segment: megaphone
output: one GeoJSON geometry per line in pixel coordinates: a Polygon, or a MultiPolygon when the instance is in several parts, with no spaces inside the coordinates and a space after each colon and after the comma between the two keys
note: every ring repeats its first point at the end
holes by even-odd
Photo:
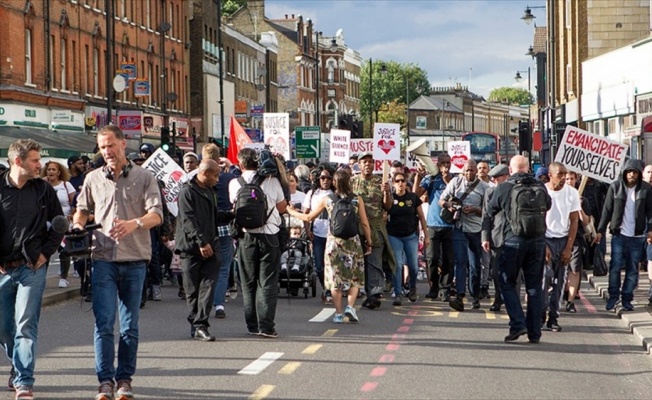
{"type": "Polygon", "coordinates": [[[425,168],[426,172],[430,175],[437,175],[439,171],[437,166],[433,162],[430,156],[428,146],[427,148],[426,139],[420,139],[415,142],[407,147],[406,151],[410,153],[416,157],[418,162],[425,168]]]}

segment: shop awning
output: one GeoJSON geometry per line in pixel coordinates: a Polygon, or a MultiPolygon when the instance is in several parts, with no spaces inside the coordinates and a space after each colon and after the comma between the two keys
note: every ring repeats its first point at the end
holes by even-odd
{"type": "Polygon", "coordinates": [[[73,155],[93,155],[93,151],[96,146],[96,140],[95,136],[84,133],[72,132],[65,132],[65,133],[43,129],[9,126],[0,126],[0,157],[6,157],[9,145],[19,139],[25,139],[30,138],[36,140],[43,148],[41,155],[42,157],[63,158],[67,158],[73,155]]]}

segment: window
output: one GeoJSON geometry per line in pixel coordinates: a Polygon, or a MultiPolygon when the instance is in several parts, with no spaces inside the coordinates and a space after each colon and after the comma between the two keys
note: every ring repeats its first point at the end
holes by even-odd
{"type": "Polygon", "coordinates": [[[126,0],[120,0],[120,16],[123,18],[127,17],[126,16],[126,0]]]}
{"type": "Polygon", "coordinates": [[[72,44],[72,69],[73,67],[72,76],[73,79],[72,84],[72,91],[76,92],[79,91],[78,72],[78,64],[77,43],[73,39],[72,44]]]}
{"type": "Polygon", "coordinates": [[[55,43],[54,36],[50,36],[50,51],[49,58],[50,80],[50,89],[53,89],[55,86],[55,78],[54,80],[55,73],[54,66],[55,66],[54,62],[55,54],[55,43]]]}
{"type": "Polygon", "coordinates": [[[572,78],[572,64],[567,64],[566,67],[566,92],[568,93],[573,92],[573,86],[572,88],[573,83],[572,78]]]}
{"type": "Polygon", "coordinates": [[[151,28],[151,18],[150,1],[145,1],[145,25],[147,28],[151,28]]]}
{"type": "Polygon", "coordinates": [[[571,27],[572,19],[571,21],[571,16],[572,0],[566,0],[565,3],[565,9],[564,7],[565,15],[565,24],[566,28],[570,29],[571,27]]]}
{"type": "Polygon", "coordinates": [[[174,25],[175,27],[174,18],[174,6],[171,2],[170,4],[169,13],[169,22],[170,24],[169,37],[174,37],[174,25]]]}
{"type": "Polygon", "coordinates": [[[99,94],[99,49],[97,48],[93,48],[93,94],[96,96],[100,95],[99,94]]]}
{"type": "MultiPolygon", "coordinates": [[[[147,75],[148,81],[152,86],[153,80],[152,82],[153,76],[153,65],[152,63],[148,63],[148,70],[147,75]]],[[[148,104],[152,104],[153,93],[150,93],[150,96],[148,96],[148,104]]]]}
{"type": "Polygon", "coordinates": [[[60,42],[61,75],[60,73],[61,78],[60,85],[61,90],[67,90],[67,75],[66,77],[67,69],[66,71],[67,63],[67,56],[66,52],[67,48],[67,39],[61,39],[60,42]]]}
{"type": "Polygon", "coordinates": [[[82,85],[83,83],[83,89],[85,94],[89,94],[89,83],[88,79],[89,69],[89,64],[88,62],[90,54],[89,49],[89,47],[86,43],[85,48],[84,57],[82,62],[83,80],[82,85]]]}
{"type": "Polygon", "coordinates": [[[25,84],[33,84],[32,77],[32,67],[33,69],[32,60],[32,40],[31,33],[32,33],[31,29],[25,29],[25,84]]]}

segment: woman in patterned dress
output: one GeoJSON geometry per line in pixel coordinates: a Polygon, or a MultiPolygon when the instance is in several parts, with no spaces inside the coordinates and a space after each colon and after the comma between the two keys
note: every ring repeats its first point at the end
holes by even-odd
{"type": "MultiPolygon", "coordinates": [[[[338,170],[333,177],[333,184],[335,191],[335,196],[344,197],[351,197],[359,217],[359,221],[364,233],[366,244],[366,250],[363,254],[361,241],[358,235],[348,239],[344,239],[333,236],[329,229],[326,245],[326,253],[324,274],[325,278],[325,288],[331,291],[336,312],[333,322],[338,323],[343,323],[343,314],[348,317],[349,322],[358,322],[358,318],[354,307],[359,288],[364,286],[364,255],[371,253],[371,233],[362,199],[352,193],[349,172],[345,170],[338,170]],[[342,301],[342,291],[348,291],[348,305],[343,310],[342,301]]],[[[323,198],[315,208],[311,210],[309,214],[304,214],[288,206],[289,214],[304,221],[310,222],[318,217],[325,208],[330,218],[335,201],[334,197],[328,196],[323,198]]]]}

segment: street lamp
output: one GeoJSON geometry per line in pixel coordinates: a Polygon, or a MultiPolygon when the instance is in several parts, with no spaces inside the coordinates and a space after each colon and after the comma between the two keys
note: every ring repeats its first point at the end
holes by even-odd
{"type": "MultiPolygon", "coordinates": [[[[371,57],[369,60],[369,105],[370,131],[373,137],[373,115],[374,111],[373,100],[373,62],[371,57]]],[[[388,72],[385,64],[381,64],[380,72],[383,76],[388,72]]]]}
{"type": "Polygon", "coordinates": [[[445,151],[445,134],[443,124],[444,126],[444,121],[445,112],[447,105],[450,106],[450,104],[445,98],[442,102],[442,112],[440,118],[439,124],[439,128],[441,131],[442,147],[442,151],[445,151]]]}
{"type": "MultiPolygon", "coordinates": [[[[531,69],[529,66],[527,70],[528,84],[528,94],[530,97],[528,100],[528,130],[531,134],[532,130],[531,125],[531,112],[532,104],[531,100],[532,96],[531,91],[531,69]]],[[[516,74],[514,78],[516,82],[520,83],[522,80],[521,72],[525,73],[525,70],[521,71],[517,70],[516,74]]],[[[531,159],[532,155],[532,147],[528,151],[531,159]]]]}

